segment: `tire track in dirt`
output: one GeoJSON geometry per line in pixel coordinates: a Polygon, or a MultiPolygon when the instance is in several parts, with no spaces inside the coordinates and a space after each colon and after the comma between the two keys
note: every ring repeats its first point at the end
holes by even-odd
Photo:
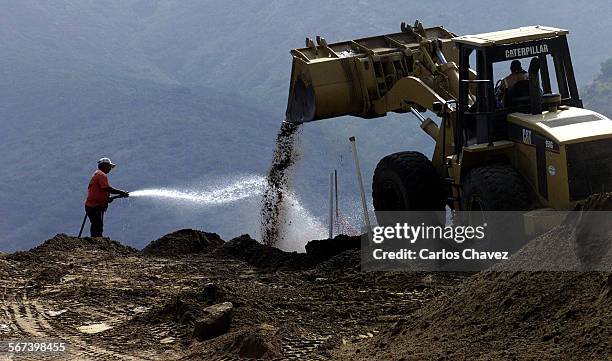
{"type": "MultiPolygon", "coordinates": [[[[115,349],[104,348],[93,345],[83,338],[83,334],[76,329],[76,321],[72,324],[66,325],[53,318],[46,316],[43,303],[28,300],[27,293],[18,290],[9,290],[5,288],[2,301],[2,308],[5,312],[10,325],[14,326],[17,332],[7,336],[11,339],[63,340],[69,343],[68,353],[60,355],[69,359],[99,360],[104,359],[127,360],[133,361],[154,359],[130,355],[115,349]]],[[[50,354],[28,354],[28,360],[42,360],[55,357],[50,354]]],[[[117,314],[117,312],[105,313],[107,312],[94,311],[95,316],[110,318],[117,314]]],[[[75,301],[74,306],[81,305],[75,301]]]]}

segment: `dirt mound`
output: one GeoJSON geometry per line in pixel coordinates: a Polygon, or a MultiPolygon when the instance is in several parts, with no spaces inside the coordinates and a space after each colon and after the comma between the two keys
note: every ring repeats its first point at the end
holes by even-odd
{"type": "Polygon", "coordinates": [[[576,207],[562,224],[530,242],[505,263],[498,265],[492,270],[478,273],[459,285],[450,293],[436,299],[371,340],[343,346],[337,352],[338,358],[363,360],[370,359],[438,360],[542,359],[569,360],[577,359],[600,360],[609,359],[612,354],[612,277],[609,272],[560,272],[566,269],[577,270],[588,256],[588,261],[611,262],[606,254],[611,232],[609,213],[600,211],[612,211],[612,194],[606,193],[592,196],[576,207]],[[558,271],[537,272],[511,271],[509,270],[549,269],[558,271]],[[597,241],[590,244],[579,244],[584,239],[597,241]]]}
{"type": "Polygon", "coordinates": [[[216,251],[215,255],[242,260],[257,268],[262,271],[268,272],[298,270],[305,268],[307,265],[307,260],[306,255],[295,252],[285,252],[279,249],[259,243],[248,235],[243,235],[233,239],[226,243],[216,251]]]}
{"type": "Polygon", "coordinates": [[[276,336],[272,330],[264,328],[260,328],[252,331],[245,331],[241,332],[235,336],[233,342],[226,347],[225,352],[236,355],[243,358],[254,359],[272,359],[281,356],[281,345],[280,338],[276,336]]]}
{"type": "Polygon", "coordinates": [[[612,255],[610,251],[612,242],[612,200],[612,193],[603,193],[593,195],[581,203],[577,205],[573,212],[569,213],[562,224],[537,237],[528,243],[512,256],[510,260],[494,266],[491,270],[500,271],[571,271],[586,270],[611,271],[612,263],[612,255]]]}
{"type": "Polygon", "coordinates": [[[579,205],[581,212],[577,215],[576,228],[574,234],[574,252],[582,267],[586,269],[600,269],[599,265],[603,263],[608,265],[607,272],[612,264],[612,256],[608,253],[611,247],[612,241],[612,222],[609,211],[612,211],[612,193],[602,193],[591,196],[587,199],[584,204],[579,205]]]}
{"type": "Polygon", "coordinates": [[[215,359],[219,357],[218,355],[224,355],[224,359],[237,359],[276,360],[282,358],[282,337],[284,330],[278,328],[267,324],[260,324],[262,325],[251,327],[247,327],[218,337],[207,342],[197,344],[192,347],[191,354],[185,359],[194,360],[198,360],[210,358],[215,359]]]}
{"type": "Polygon", "coordinates": [[[604,192],[592,195],[583,202],[578,204],[575,210],[592,211],[612,211],[612,192],[604,192]]]}
{"type": "MultiPolygon", "coordinates": [[[[213,255],[242,260],[264,272],[285,271],[297,271],[309,269],[338,255],[345,251],[358,249],[360,245],[360,237],[352,237],[340,235],[330,240],[313,240],[305,246],[307,253],[287,252],[281,250],[261,243],[253,239],[248,235],[242,235],[226,243],[215,252],[213,255]]],[[[328,268],[337,267],[344,268],[347,263],[355,264],[355,262],[359,263],[359,259],[355,260],[353,252],[343,256],[344,261],[338,260],[327,265],[328,268]]]]}
{"type": "Polygon", "coordinates": [[[358,359],[398,359],[405,356],[407,360],[469,359],[474,360],[509,359],[541,359],[545,354],[547,359],[567,360],[576,358],[568,355],[585,355],[584,359],[607,360],[612,353],[612,299],[607,290],[606,275],[590,273],[585,274],[567,273],[508,273],[486,272],[475,276],[453,293],[436,300],[366,344],[362,350],[368,357],[356,355],[353,346],[342,349],[358,359]],[[411,358],[405,355],[419,355],[411,358]]]}
{"type": "Polygon", "coordinates": [[[511,256],[509,260],[495,265],[491,269],[495,271],[506,271],[510,272],[519,271],[539,271],[543,270],[560,271],[567,271],[579,269],[579,262],[574,253],[574,240],[573,233],[576,227],[571,221],[560,225],[541,235],[532,240],[511,256]]]}
{"type": "Polygon", "coordinates": [[[34,257],[47,256],[51,253],[56,252],[73,252],[82,250],[101,251],[110,255],[117,256],[125,256],[134,254],[139,252],[135,249],[108,238],[88,238],[90,237],[81,238],[65,235],[67,234],[59,234],[54,237],[46,241],[42,244],[28,251],[22,252],[17,252],[7,257],[13,260],[26,260],[34,257]]]}
{"type": "Polygon", "coordinates": [[[327,260],[347,250],[355,249],[359,249],[361,244],[361,236],[353,236],[339,235],[332,239],[316,240],[308,242],[305,247],[309,260],[313,265],[327,260]]]}
{"type": "Polygon", "coordinates": [[[207,253],[212,251],[223,245],[224,241],[215,233],[209,233],[191,229],[183,229],[178,231],[168,234],[152,242],[143,249],[142,252],[149,255],[162,256],[167,256],[180,255],[194,253],[207,253]]]}

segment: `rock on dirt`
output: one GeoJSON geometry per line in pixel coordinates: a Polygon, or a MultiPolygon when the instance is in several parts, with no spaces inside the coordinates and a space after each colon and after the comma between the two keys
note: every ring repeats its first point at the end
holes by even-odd
{"type": "Polygon", "coordinates": [[[204,315],[195,321],[193,332],[193,336],[200,341],[206,340],[220,335],[225,333],[229,330],[233,314],[233,304],[230,302],[226,302],[218,304],[207,307],[203,311],[204,315]]]}
{"type": "Polygon", "coordinates": [[[216,303],[223,299],[225,295],[222,289],[217,285],[213,283],[209,283],[204,286],[202,291],[199,295],[199,300],[207,305],[211,305],[216,303]]]}
{"type": "Polygon", "coordinates": [[[215,233],[211,233],[190,229],[184,229],[168,234],[152,242],[144,248],[142,252],[147,255],[164,256],[169,256],[196,253],[207,253],[212,251],[223,245],[224,241],[215,233]]]}

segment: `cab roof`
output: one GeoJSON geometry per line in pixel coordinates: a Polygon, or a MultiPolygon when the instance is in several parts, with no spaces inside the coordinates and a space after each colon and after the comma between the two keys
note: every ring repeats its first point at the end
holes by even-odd
{"type": "Polygon", "coordinates": [[[568,30],[546,26],[536,25],[500,31],[471,35],[464,35],[453,38],[454,42],[480,47],[506,44],[510,44],[556,37],[568,34],[568,30]]]}

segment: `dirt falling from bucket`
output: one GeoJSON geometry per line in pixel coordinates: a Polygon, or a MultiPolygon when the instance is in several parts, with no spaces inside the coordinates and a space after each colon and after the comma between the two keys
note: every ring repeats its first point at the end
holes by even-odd
{"type": "Polygon", "coordinates": [[[268,172],[266,179],[267,186],[263,195],[261,211],[261,233],[264,243],[270,245],[275,245],[279,240],[285,220],[286,213],[285,204],[286,199],[285,194],[291,182],[291,167],[295,163],[297,156],[295,146],[300,126],[292,123],[283,122],[278,132],[271,166],[268,172]]]}

